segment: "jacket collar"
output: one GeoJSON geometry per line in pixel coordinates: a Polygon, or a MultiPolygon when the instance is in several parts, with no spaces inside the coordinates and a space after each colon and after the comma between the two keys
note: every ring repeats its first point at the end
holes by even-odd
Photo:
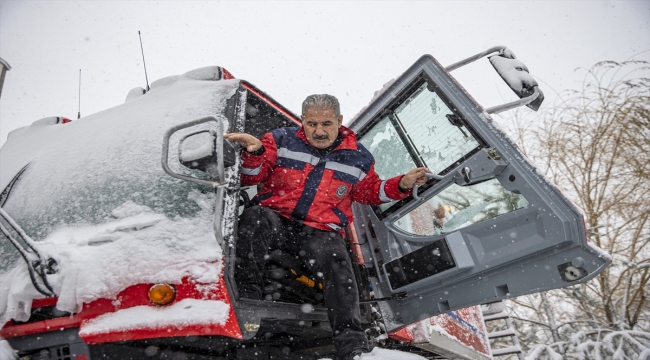
{"type": "MultiPolygon", "coordinates": [[[[342,150],[358,150],[356,136],[354,132],[350,129],[344,126],[339,126],[339,134],[343,139],[340,145],[331,151],[342,150]]],[[[303,126],[301,126],[297,133],[297,137],[302,140],[310,146],[312,146],[306,137],[303,126]]]]}

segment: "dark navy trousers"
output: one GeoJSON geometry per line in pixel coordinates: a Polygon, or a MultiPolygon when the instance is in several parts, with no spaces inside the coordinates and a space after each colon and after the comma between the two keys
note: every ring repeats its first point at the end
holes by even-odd
{"type": "Polygon", "coordinates": [[[261,298],[264,284],[262,277],[268,255],[271,251],[278,249],[299,259],[323,285],[324,300],[333,332],[333,339],[339,355],[347,354],[356,349],[368,349],[367,337],[361,326],[360,316],[358,288],[351,261],[344,240],[341,235],[335,232],[324,231],[300,224],[280,216],[269,208],[254,206],[245,210],[241,216],[238,231],[238,237],[236,250],[237,262],[235,278],[240,289],[251,297],[261,298]]]}

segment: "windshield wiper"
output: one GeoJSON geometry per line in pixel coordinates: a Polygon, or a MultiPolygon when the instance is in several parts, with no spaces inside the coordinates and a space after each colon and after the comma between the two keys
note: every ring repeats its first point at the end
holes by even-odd
{"type": "Polygon", "coordinates": [[[28,236],[20,226],[0,207],[0,233],[14,245],[28,265],[28,269],[31,280],[37,291],[46,296],[51,297],[57,296],[47,280],[47,275],[57,273],[58,269],[58,263],[53,259],[49,257],[46,258],[39,253],[37,249],[36,242],[28,236]]]}
{"type": "Polygon", "coordinates": [[[17,173],[7,185],[4,190],[0,193],[0,207],[4,206],[14,186],[24,172],[26,171],[30,164],[27,164],[17,173]]]}

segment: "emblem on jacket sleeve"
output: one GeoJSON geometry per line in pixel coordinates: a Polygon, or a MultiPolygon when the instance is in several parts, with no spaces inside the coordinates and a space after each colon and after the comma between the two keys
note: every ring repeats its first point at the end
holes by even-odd
{"type": "Polygon", "coordinates": [[[347,193],[348,189],[348,187],[344,185],[340,185],[342,186],[339,186],[336,192],[337,197],[341,198],[347,193]]]}

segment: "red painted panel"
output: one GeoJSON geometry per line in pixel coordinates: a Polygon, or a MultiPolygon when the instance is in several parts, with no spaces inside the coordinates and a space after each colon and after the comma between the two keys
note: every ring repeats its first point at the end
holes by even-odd
{"type": "Polygon", "coordinates": [[[11,338],[19,336],[38,334],[51,331],[59,331],[63,329],[78,327],[81,322],[81,315],[78,314],[71,317],[67,317],[24,324],[14,325],[12,321],[8,322],[0,331],[0,336],[6,338],[11,338]]]}
{"type": "Polygon", "coordinates": [[[32,303],[32,308],[37,308],[49,306],[54,306],[58,300],[58,298],[57,297],[54,297],[50,298],[34,299],[32,303]]]}
{"type": "MultiPolygon", "coordinates": [[[[478,334],[469,330],[461,324],[454,320],[446,314],[443,314],[438,316],[445,319],[441,321],[434,321],[432,317],[430,321],[432,325],[436,324],[440,326],[450,335],[466,346],[470,347],[479,352],[486,354],[490,354],[485,338],[478,334]]],[[[459,311],[466,310],[464,309],[460,309],[459,311]]]]}
{"type": "Polygon", "coordinates": [[[415,343],[430,342],[429,333],[434,331],[444,336],[446,336],[451,340],[484,354],[490,355],[489,344],[487,339],[485,326],[481,315],[479,306],[471,307],[457,310],[438,315],[410,325],[404,328],[389,334],[388,337],[401,341],[415,343]]]}
{"type": "Polygon", "coordinates": [[[414,340],[413,335],[411,331],[408,327],[406,327],[394,332],[393,332],[388,335],[388,337],[399,341],[411,343],[414,340]]]}
{"type": "Polygon", "coordinates": [[[221,66],[222,74],[222,79],[224,80],[235,79],[235,78],[229,71],[222,67],[221,66]]]}
{"type": "MultiPolygon", "coordinates": [[[[136,340],[164,337],[201,335],[220,335],[240,339],[243,337],[233,309],[230,298],[224,283],[222,276],[217,284],[217,291],[206,293],[202,292],[197,287],[205,284],[197,283],[194,279],[184,278],[182,283],[175,286],[177,291],[177,295],[175,299],[170,305],[187,298],[197,299],[216,300],[223,301],[230,305],[229,315],[228,319],[224,325],[192,325],[175,328],[172,330],[167,328],[161,329],[138,328],[127,331],[119,331],[108,333],[92,334],[80,336],[87,344],[95,344],[115,341],[136,340]]],[[[141,303],[128,306],[124,306],[124,303],[120,304],[120,309],[125,309],[130,307],[150,304],[147,297],[146,304],[141,303]]],[[[85,317],[84,322],[91,319],[85,317]]],[[[146,291],[151,286],[147,284],[146,291]]],[[[136,297],[128,298],[130,301],[136,297]]],[[[127,294],[132,297],[135,294],[127,294]]],[[[83,322],[81,326],[83,329],[83,322]]]]}
{"type": "MultiPolygon", "coordinates": [[[[183,278],[180,284],[174,284],[177,294],[175,300],[170,305],[185,299],[220,300],[230,305],[229,317],[224,325],[191,325],[175,329],[149,329],[145,328],[101,334],[95,334],[82,337],[87,343],[92,344],[114,341],[133,340],[162,337],[201,335],[221,335],[241,339],[242,335],[224,281],[223,272],[214,290],[205,291],[207,285],[216,285],[199,283],[191,278],[183,278]]],[[[137,306],[156,306],[150,302],[147,294],[149,289],[153,284],[136,284],[125,289],[117,295],[115,300],[105,299],[99,299],[84,305],[82,311],[74,316],[16,325],[9,321],[0,331],[0,336],[7,338],[29,335],[82,326],[84,322],[101,315],[137,306]]],[[[33,308],[56,305],[57,298],[46,298],[33,300],[33,308]]]]}
{"type": "Polygon", "coordinates": [[[347,228],[348,230],[350,246],[353,254],[354,255],[352,259],[354,261],[361,264],[365,264],[365,260],[360,246],[359,241],[354,223],[350,223],[347,228]]]}

